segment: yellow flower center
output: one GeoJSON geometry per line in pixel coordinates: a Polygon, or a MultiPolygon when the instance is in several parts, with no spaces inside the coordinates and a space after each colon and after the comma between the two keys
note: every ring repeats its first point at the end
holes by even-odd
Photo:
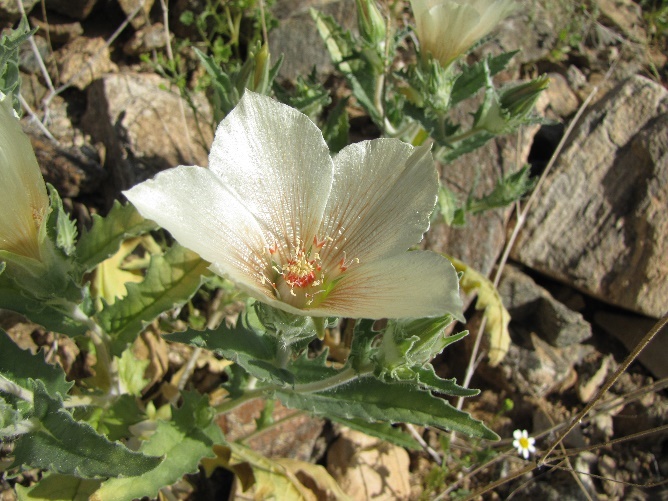
{"type": "Polygon", "coordinates": [[[524,449],[528,449],[530,445],[528,438],[524,437],[519,438],[519,442],[520,446],[524,449]]]}

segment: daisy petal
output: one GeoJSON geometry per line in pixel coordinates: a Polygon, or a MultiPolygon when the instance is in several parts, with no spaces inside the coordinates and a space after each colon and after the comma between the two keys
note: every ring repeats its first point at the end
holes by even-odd
{"type": "Polygon", "coordinates": [[[428,146],[417,148],[393,139],[379,139],[353,144],[343,149],[334,159],[334,180],[319,236],[334,239],[323,249],[322,256],[324,268],[340,261],[344,249],[348,259],[359,259],[362,264],[406,250],[421,240],[423,233],[429,228],[429,218],[436,202],[438,184],[436,171],[428,146]]]}
{"type": "Polygon", "coordinates": [[[279,244],[279,249],[286,245],[291,248],[298,246],[297,240],[311,241],[317,231],[331,187],[332,179],[332,163],[327,146],[319,129],[303,114],[287,106],[247,90],[238,105],[221,123],[216,133],[209,159],[210,168],[262,226],[265,238],[279,244]]]}
{"type": "Polygon", "coordinates": [[[262,284],[262,273],[268,273],[265,255],[267,246],[259,226],[253,216],[226,188],[217,176],[208,169],[195,166],[180,166],[160,173],[154,178],[138,185],[124,193],[144,217],[155,221],[170,232],[180,244],[196,252],[204,259],[213,263],[212,270],[233,280],[255,295],[268,295],[272,292],[269,284],[262,284]]]}
{"type": "Polygon", "coordinates": [[[346,316],[352,318],[390,318],[411,317],[416,318],[438,316],[450,313],[462,320],[462,302],[458,292],[458,282],[457,275],[451,263],[438,254],[427,251],[402,252],[395,256],[366,264],[351,267],[323,302],[315,310],[309,310],[309,314],[321,316],[346,316]]]}

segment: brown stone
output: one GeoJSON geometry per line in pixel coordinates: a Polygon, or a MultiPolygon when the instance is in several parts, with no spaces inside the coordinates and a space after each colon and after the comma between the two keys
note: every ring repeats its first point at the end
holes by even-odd
{"type": "Polygon", "coordinates": [[[607,302],[657,318],[665,313],[668,302],[668,269],[665,257],[668,253],[668,109],[668,92],[662,86],[637,75],[629,79],[616,88],[584,117],[549,175],[513,248],[512,257],[524,264],[607,302]]]}

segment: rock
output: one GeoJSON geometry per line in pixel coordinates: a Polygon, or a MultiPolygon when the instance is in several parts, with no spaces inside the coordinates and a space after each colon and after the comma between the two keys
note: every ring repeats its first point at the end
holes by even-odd
{"type": "Polygon", "coordinates": [[[631,0],[594,0],[603,19],[614,26],[625,37],[636,43],[647,44],[647,35],[643,27],[646,23],[643,19],[643,14],[641,5],[631,0]]]}
{"type": "MultiPolygon", "coordinates": [[[[138,55],[158,49],[164,48],[167,43],[164,26],[162,23],[156,23],[150,26],[147,26],[139,30],[127,41],[123,47],[123,52],[128,55],[138,55]]],[[[174,37],[170,34],[170,39],[174,37]]]]}
{"type": "MultiPolygon", "coordinates": [[[[254,451],[267,457],[296,459],[304,461],[310,461],[315,457],[314,451],[318,446],[317,441],[322,433],[324,422],[294,410],[284,407],[280,402],[276,402],[272,415],[274,423],[294,413],[294,418],[286,420],[282,423],[248,440],[247,445],[254,451]]],[[[266,404],[263,400],[254,400],[241,405],[230,412],[221,415],[217,420],[228,441],[238,440],[251,435],[256,429],[256,421],[266,404]]]]}
{"type": "Polygon", "coordinates": [[[570,116],[576,112],[580,104],[577,96],[570,87],[565,77],[558,73],[553,72],[548,74],[550,79],[550,83],[548,88],[544,94],[544,98],[550,111],[554,114],[556,118],[565,118],[570,116]]]}
{"type": "MultiPolygon", "coordinates": [[[[33,50],[32,44],[28,43],[23,43],[19,48],[19,67],[23,73],[33,74],[40,72],[41,68],[38,58],[33,50]]],[[[35,36],[33,39],[41,60],[44,61],[49,57],[50,50],[47,42],[44,38],[35,36]]]]}
{"type": "Polygon", "coordinates": [[[31,26],[39,28],[37,33],[45,37],[48,36],[52,43],[57,44],[64,44],[70,42],[83,34],[83,27],[79,21],[72,21],[65,17],[50,13],[48,16],[48,22],[42,19],[41,14],[30,16],[31,26]]]}
{"type": "Polygon", "coordinates": [[[668,269],[665,265],[665,257],[668,252],[668,107],[668,91],[650,80],[637,76],[625,81],[600,102],[583,118],[543,186],[537,200],[520,233],[511,255],[515,260],[604,301],[651,316],[658,317],[664,314],[668,303],[668,269]]]}
{"type": "Polygon", "coordinates": [[[568,309],[565,305],[553,298],[549,292],[535,283],[533,279],[512,266],[506,266],[499,286],[499,292],[511,317],[510,329],[513,333],[527,339],[529,332],[534,332],[542,339],[557,347],[564,347],[579,343],[591,337],[592,332],[590,324],[583,318],[581,314],[568,309]]]}
{"type": "Polygon", "coordinates": [[[95,153],[92,148],[82,149],[75,147],[66,147],[57,145],[43,136],[30,134],[30,139],[45,180],[56,187],[61,197],[76,197],[82,194],[93,194],[98,188],[106,176],[106,174],[95,157],[95,153]]]}
{"type": "Polygon", "coordinates": [[[104,143],[107,152],[105,164],[110,173],[110,181],[106,195],[113,198],[118,196],[120,191],[151,177],[161,170],[181,164],[206,166],[208,162],[208,151],[213,139],[213,134],[207,124],[211,123],[211,112],[207,101],[201,95],[193,94],[193,100],[198,108],[199,120],[195,119],[194,113],[178,94],[168,91],[169,82],[154,74],[108,74],[90,86],[88,94],[88,107],[82,119],[82,127],[97,141],[104,143]],[[181,113],[181,102],[186,116],[185,123],[181,113]]]}
{"type": "MultiPolygon", "coordinates": [[[[600,311],[594,314],[594,322],[606,332],[622,342],[629,351],[633,350],[637,344],[649,331],[655,323],[653,319],[627,314],[600,311]]],[[[666,362],[666,355],[668,351],[668,336],[665,329],[656,335],[649,345],[639,354],[638,359],[653,375],[659,379],[668,377],[668,366],[666,362]]]]}
{"type": "Polygon", "coordinates": [[[47,9],[72,18],[80,20],[86,19],[93,10],[98,5],[98,0],[45,0],[45,4],[47,9]]]}
{"type": "Polygon", "coordinates": [[[130,21],[134,29],[137,30],[147,25],[150,20],[149,14],[154,4],[154,0],[117,0],[121,8],[126,15],[129,16],[137,10],[137,14],[130,21]],[[143,2],[143,7],[139,5],[143,2]]]}
{"type": "Polygon", "coordinates": [[[327,454],[327,469],[344,491],[354,500],[399,500],[408,499],[410,495],[409,468],[409,456],[405,449],[352,430],[345,430],[341,435],[330,447],[327,454]]]}
{"type": "MultiPolygon", "coordinates": [[[[461,157],[441,168],[441,181],[458,196],[461,203],[465,200],[471,187],[476,186],[473,195],[479,197],[491,192],[497,181],[503,174],[517,171],[517,165],[524,165],[527,161],[533,138],[539,126],[525,127],[523,133],[497,137],[478,149],[461,157]]],[[[423,242],[426,248],[454,256],[484,275],[489,276],[505,245],[506,224],[512,210],[512,206],[504,208],[488,211],[478,215],[467,215],[466,225],[462,227],[447,226],[439,217],[434,221],[423,242]]],[[[469,109],[459,109],[458,114],[463,117],[476,110],[472,105],[469,109]]]]}
{"type": "MultiPolygon", "coordinates": [[[[21,12],[16,0],[0,0],[0,28],[6,27],[10,27],[21,18],[21,12]]],[[[27,15],[37,3],[40,0],[21,0],[25,11],[27,15]]]]}
{"type": "Polygon", "coordinates": [[[315,66],[318,75],[331,73],[334,68],[324,42],[318,32],[314,22],[309,13],[309,8],[313,8],[327,15],[331,15],[347,30],[356,30],[357,22],[354,14],[356,6],[353,0],[335,0],[331,1],[323,0],[278,0],[272,9],[273,14],[279,19],[279,25],[269,33],[269,43],[272,53],[272,60],[276,61],[283,53],[285,57],[279,74],[282,78],[295,79],[299,75],[309,75],[315,66]]]}
{"type": "Polygon", "coordinates": [[[104,39],[100,37],[96,38],[79,37],[56,52],[54,56],[58,69],[58,74],[62,83],[71,85],[81,90],[85,89],[90,83],[99,78],[105,73],[118,71],[117,66],[111,61],[109,49],[104,39]]]}

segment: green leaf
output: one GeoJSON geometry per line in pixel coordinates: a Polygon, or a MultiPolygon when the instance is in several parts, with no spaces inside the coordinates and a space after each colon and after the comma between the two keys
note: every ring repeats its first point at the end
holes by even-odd
{"type": "Polygon", "coordinates": [[[61,366],[48,364],[45,360],[43,354],[34,355],[28,350],[21,350],[4,331],[0,328],[0,375],[24,388],[32,390],[31,380],[40,380],[48,394],[54,397],[58,395],[65,396],[74,383],[65,380],[65,374],[61,366]]]}
{"type": "Polygon", "coordinates": [[[130,349],[123,352],[120,358],[116,357],[119,378],[124,388],[129,395],[140,396],[142,391],[149,381],[143,376],[150,362],[149,360],[138,360],[134,355],[130,349]]]}
{"type": "Polygon", "coordinates": [[[51,211],[48,217],[47,226],[49,235],[55,235],[55,240],[57,247],[63,251],[66,256],[71,256],[74,252],[77,233],[76,224],[70,218],[63,208],[62,201],[56,189],[52,185],[47,184],[50,200],[51,211]]]}
{"type": "Polygon", "coordinates": [[[272,382],[280,384],[286,383],[293,384],[293,377],[289,372],[274,365],[276,357],[276,339],[272,336],[267,334],[257,325],[253,325],[253,320],[257,320],[252,307],[247,307],[246,311],[240,314],[234,327],[230,327],[224,322],[215,329],[206,331],[187,330],[183,332],[164,335],[165,340],[178,342],[208,349],[240,365],[250,374],[262,381],[272,382]]]}
{"type": "Polygon", "coordinates": [[[463,155],[479,148],[491,139],[492,139],[496,136],[484,130],[478,132],[471,136],[463,140],[453,143],[449,143],[447,138],[443,138],[435,137],[434,139],[443,147],[438,149],[435,153],[435,156],[438,161],[446,164],[451,162],[463,155]]]}
{"type": "Polygon", "coordinates": [[[348,145],[349,137],[348,138],[349,126],[348,115],[346,109],[348,98],[339,101],[335,107],[330,112],[322,129],[323,135],[327,143],[330,150],[335,154],[348,145]]]}
{"type": "MultiPolygon", "coordinates": [[[[486,84],[487,78],[487,71],[485,68],[485,59],[470,66],[465,67],[453,86],[451,97],[451,107],[475,94],[481,88],[486,84]]],[[[486,61],[489,69],[489,75],[493,76],[504,69],[510,61],[519,51],[514,51],[501,54],[497,56],[488,56],[486,61]]]]}
{"type": "Polygon", "coordinates": [[[64,312],[48,302],[36,299],[25,294],[20,287],[16,285],[14,281],[9,279],[6,274],[0,275],[0,308],[10,310],[22,314],[30,320],[44,327],[49,331],[56,332],[70,336],[80,336],[86,334],[88,327],[83,323],[76,321],[64,312]]]}
{"type": "Polygon", "coordinates": [[[433,396],[430,392],[418,389],[413,384],[399,383],[386,383],[371,377],[365,377],[330,390],[317,393],[300,393],[286,389],[277,390],[274,394],[287,406],[304,410],[328,417],[334,416],[349,419],[360,419],[393,423],[404,422],[422,426],[432,426],[452,430],[473,436],[494,440],[498,439],[497,435],[467,413],[458,410],[442,399],[433,396]]]}
{"type": "Polygon", "coordinates": [[[518,171],[507,175],[498,181],[493,190],[488,194],[481,198],[471,198],[467,201],[466,210],[472,214],[480,213],[487,210],[504,207],[520,199],[535,186],[535,181],[530,178],[530,166],[528,164],[518,171]]]}
{"type": "Polygon", "coordinates": [[[100,480],[82,479],[76,476],[53,474],[47,474],[40,480],[29,487],[24,487],[19,484],[15,485],[18,501],[87,501],[91,495],[98,489],[101,483],[100,480]]]}
{"type": "Polygon", "coordinates": [[[139,409],[137,398],[125,393],[114,399],[112,403],[104,407],[99,406],[77,407],[74,412],[75,418],[85,421],[93,426],[99,433],[104,434],[110,441],[119,440],[130,436],[129,427],[146,419],[146,414],[139,409]]]}
{"type": "Polygon", "coordinates": [[[20,86],[21,82],[19,68],[19,48],[23,42],[27,40],[38,28],[31,30],[26,17],[22,17],[18,26],[15,30],[10,30],[0,38],[0,89],[5,95],[12,93],[14,110],[20,115],[22,112],[22,107],[19,100],[20,86]]]}
{"type": "Polygon", "coordinates": [[[158,421],[155,433],[140,447],[140,453],[164,457],[163,461],[154,469],[137,477],[112,479],[105,481],[99,490],[89,498],[94,501],[122,501],[144,497],[155,498],[160,488],[173,484],[185,474],[195,472],[201,459],[205,457],[215,457],[211,446],[225,441],[219,428],[213,420],[213,414],[209,413],[208,423],[203,420],[202,411],[204,407],[208,408],[208,397],[202,396],[197,398],[189,397],[179,410],[182,414],[169,422],[158,421]]]}
{"type": "MultiPolygon", "coordinates": [[[[457,384],[455,378],[449,379],[443,379],[436,375],[433,367],[430,363],[422,367],[414,367],[412,370],[416,376],[416,380],[420,386],[424,389],[452,396],[459,396],[466,397],[478,395],[480,391],[476,389],[465,388],[457,384]]],[[[466,332],[459,334],[468,334],[466,332]]]]}
{"type": "Polygon", "coordinates": [[[90,271],[107,258],[115,254],[119,250],[121,242],[125,239],[141,235],[158,228],[155,222],[144,219],[131,204],[121,205],[117,200],[108,214],[105,218],[98,215],[93,215],[93,225],[89,231],[83,233],[77,245],[77,256],[83,271],[90,271]]]}
{"type": "Polygon", "coordinates": [[[209,264],[195,253],[176,244],[162,256],[153,256],[144,280],[139,283],[130,283],[126,284],[127,296],[111,305],[106,305],[98,315],[101,327],[111,336],[114,354],[118,355],[123,352],[127,344],[131,343],[147,325],[165,311],[184,304],[195,294],[209,273],[207,269],[209,264]]]}
{"type": "Polygon", "coordinates": [[[42,429],[21,436],[16,442],[13,466],[25,465],[64,474],[75,475],[81,478],[93,478],[144,475],[161,463],[161,457],[153,457],[129,450],[123,444],[111,442],[96,432],[89,424],[76,421],[63,407],[62,399],[58,396],[51,398],[43,382],[38,380],[33,382],[33,388],[35,412],[34,419],[39,421],[42,429]]]}
{"type": "Polygon", "coordinates": [[[405,432],[400,427],[395,427],[388,423],[382,422],[371,422],[361,419],[347,419],[337,416],[329,416],[331,420],[353,429],[378,438],[385,440],[401,447],[413,450],[422,450],[421,446],[412,436],[405,432]]]}

